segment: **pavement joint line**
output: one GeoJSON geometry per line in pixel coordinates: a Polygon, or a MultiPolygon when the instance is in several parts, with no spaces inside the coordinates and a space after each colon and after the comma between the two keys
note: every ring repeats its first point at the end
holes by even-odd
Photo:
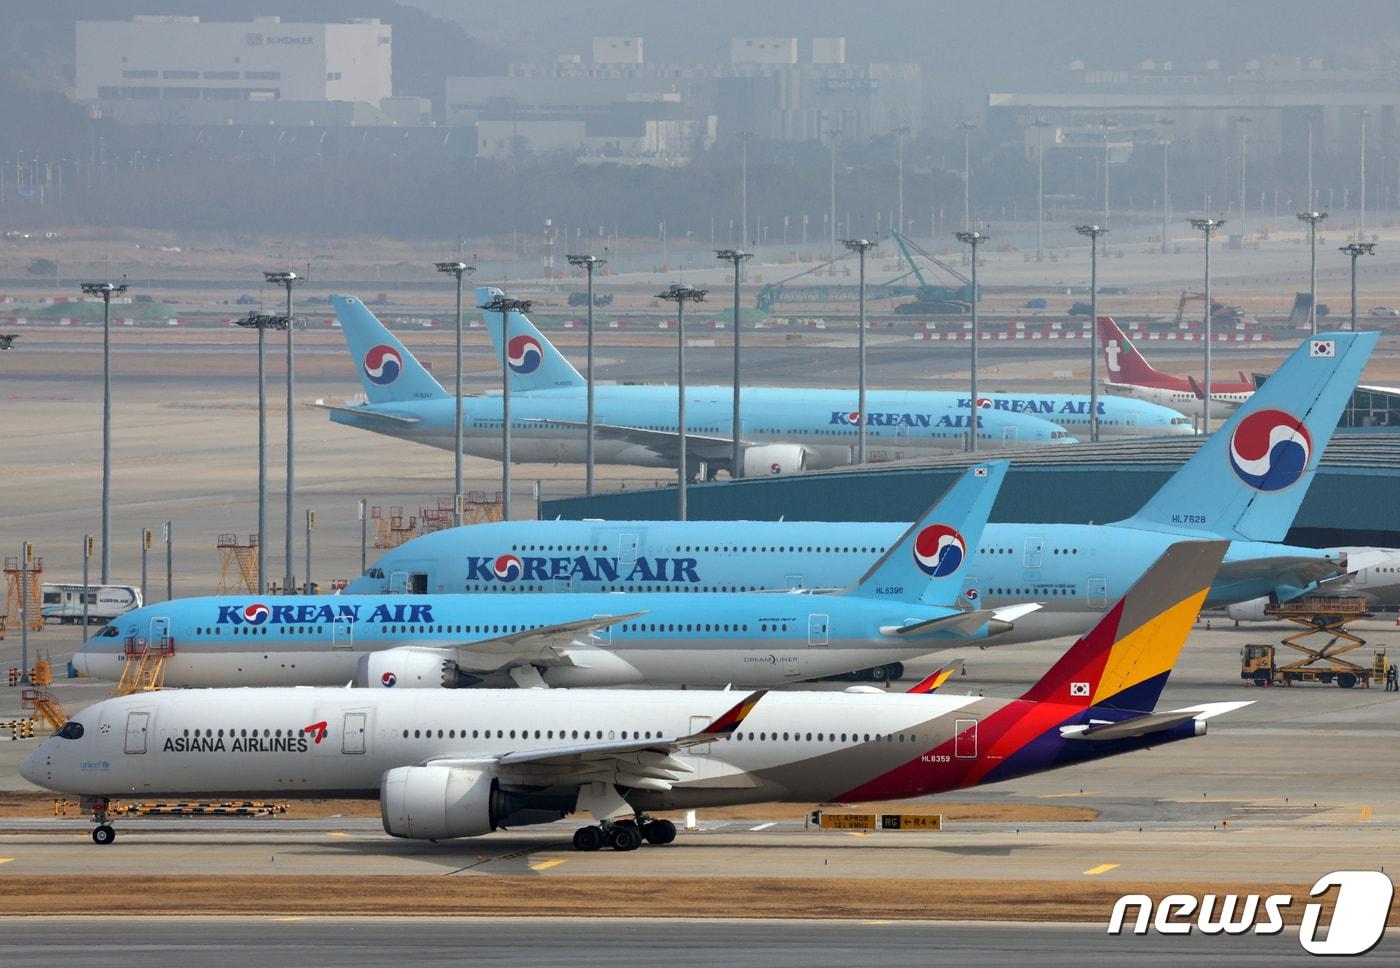
{"type": "Polygon", "coordinates": [[[1087,876],[1094,876],[1108,872],[1119,867],[1121,865],[1110,863],[1104,863],[1084,871],[1083,874],[1087,876]]]}

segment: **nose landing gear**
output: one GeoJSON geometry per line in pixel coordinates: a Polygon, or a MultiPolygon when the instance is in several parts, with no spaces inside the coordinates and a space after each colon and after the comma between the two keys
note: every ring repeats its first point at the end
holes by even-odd
{"type": "Polygon", "coordinates": [[[109,800],[105,798],[83,798],[81,802],[81,808],[91,810],[93,822],[97,824],[91,835],[94,843],[98,845],[108,845],[114,842],[116,835],[114,827],[108,822],[109,800]]]}
{"type": "Polygon", "coordinates": [[[599,825],[578,828],[573,837],[573,845],[576,850],[587,852],[597,851],[606,846],[620,852],[625,852],[637,849],[644,842],[657,846],[672,843],[676,836],[676,828],[673,822],[663,819],[653,819],[640,816],[635,820],[605,821],[599,825]]]}

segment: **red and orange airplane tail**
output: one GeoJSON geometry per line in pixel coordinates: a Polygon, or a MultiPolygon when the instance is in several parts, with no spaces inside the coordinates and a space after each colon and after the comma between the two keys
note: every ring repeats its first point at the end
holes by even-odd
{"type": "Polygon", "coordinates": [[[1154,707],[1205,600],[1229,543],[1225,541],[1192,541],[1173,544],[1126,593],[1021,699],[1082,707],[1112,708],[1148,712],[1154,707]]]}
{"type": "Polygon", "coordinates": [[[1099,337],[1106,362],[1110,381],[1115,383],[1132,384],[1154,387],[1167,387],[1173,382],[1174,378],[1157,370],[1150,365],[1110,316],[1098,316],[1099,337]]]}

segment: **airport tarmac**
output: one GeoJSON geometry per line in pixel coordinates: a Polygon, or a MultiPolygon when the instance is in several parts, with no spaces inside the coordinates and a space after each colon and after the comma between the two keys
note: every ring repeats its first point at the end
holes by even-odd
{"type": "MultiPolygon", "coordinates": [[[[209,968],[298,968],[310,964],[333,964],[347,968],[405,964],[422,965],[530,966],[537,968],[650,968],[662,962],[675,968],[729,964],[797,968],[818,964],[891,968],[923,968],[930,965],[994,966],[1033,962],[1046,968],[1078,968],[1085,964],[1131,963],[1146,966],[1228,962],[1245,966],[1301,962],[1308,958],[1291,930],[1275,936],[1211,937],[1110,936],[1097,924],[1054,925],[1018,923],[761,920],[638,919],[618,916],[594,919],[332,918],[92,918],[48,917],[9,921],[0,937],[0,959],[34,968],[149,968],[197,964],[209,968]]],[[[1379,962],[1398,947],[1388,939],[1373,951],[1370,961],[1379,962]]]]}

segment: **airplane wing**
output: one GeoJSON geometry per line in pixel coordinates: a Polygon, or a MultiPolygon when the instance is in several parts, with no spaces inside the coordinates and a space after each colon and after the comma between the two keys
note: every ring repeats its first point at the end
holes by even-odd
{"type": "Polygon", "coordinates": [[[578,641],[581,637],[593,634],[617,623],[640,617],[647,613],[639,611],[625,614],[595,616],[501,635],[493,638],[460,645],[451,649],[460,669],[470,672],[494,672],[518,663],[542,661],[554,665],[579,664],[571,653],[592,648],[587,643],[578,641]]]}
{"type": "MultiPolygon", "coordinates": [[[[685,774],[695,772],[691,766],[674,758],[675,754],[697,746],[725,739],[734,733],[768,690],[760,690],[750,694],[698,732],[683,736],[572,744],[544,749],[507,753],[486,762],[494,762],[505,780],[515,783],[578,785],[594,782],[605,782],[642,789],[666,791],[685,774]]],[[[431,761],[434,765],[451,766],[457,761],[448,758],[431,761]]],[[[479,759],[469,762],[479,766],[483,761],[479,759]]]]}
{"type": "Polygon", "coordinates": [[[1350,568],[1350,560],[1345,561],[1298,555],[1280,555],[1222,563],[1213,584],[1227,585],[1233,582],[1253,582],[1263,579],[1294,588],[1306,588],[1317,582],[1342,575],[1350,568]]]}
{"type": "MultiPolygon", "coordinates": [[[[598,438],[616,440],[647,448],[660,457],[677,457],[679,453],[680,434],[675,432],[626,426],[595,423],[595,433],[598,438]]],[[[687,432],[686,437],[687,450],[702,459],[731,457],[732,438],[687,432]]],[[[584,422],[537,418],[527,422],[555,425],[584,431],[588,425],[584,422]]],[[[741,440],[741,445],[749,446],[750,442],[741,440]]]]}
{"type": "Polygon", "coordinates": [[[363,418],[378,420],[400,425],[413,425],[421,422],[420,418],[390,414],[374,410],[366,406],[348,406],[329,404],[319,399],[309,405],[319,409],[349,414],[363,418]]]}
{"type": "Polygon", "coordinates": [[[983,609],[963,611],[901,626],[883,626],[880,630],[883,635],[902,636],[932,632],[952,632],[967,635],[973,634],[985,624],[991,624],[989,635],[1010,630],[1014,620],[1041,608],[1040,603],[1023,603],[994,609],[983,609]],[[1001,623],[1002,627],[998,627],[996,623],[1001,623]]]}

